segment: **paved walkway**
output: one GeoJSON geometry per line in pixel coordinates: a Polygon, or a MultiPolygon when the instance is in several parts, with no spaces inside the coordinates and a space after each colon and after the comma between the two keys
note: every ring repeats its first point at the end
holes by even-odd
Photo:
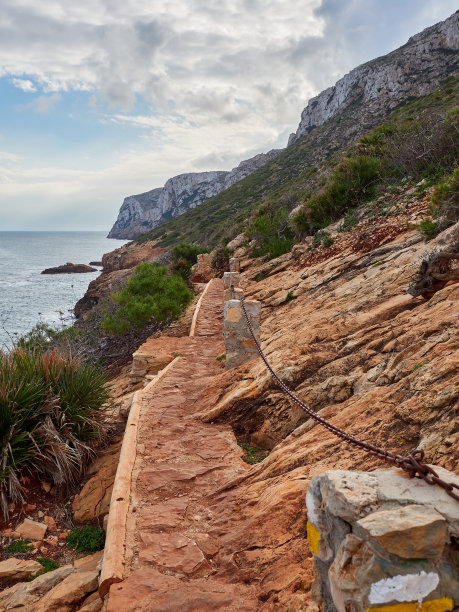
{"type": "Polygon", "coordinates": [[[212,504],[214,492],[227,481],[244,472],[246,467],[242,460],[231,429],[226,425],[201,423],[192,416],[200,410],[200,397],[206,389],[211,378],[223,370],[216,358],[224,352],[222,333],[223,287],[220,279],[214,279],[208,288],[198,314],[193,338],[176,338],[179,357],[159,383],[143,396],[139,425],[137,453],[132,476],[131,495],[126,534],[125,580],[110,587],[107,612],[142,611],[157,611],[198,612],[210,610],[235,611],[257,610],[257,599],[251,586],[231,582],[218,559],[219,547],[216,510],[212,504]]]}

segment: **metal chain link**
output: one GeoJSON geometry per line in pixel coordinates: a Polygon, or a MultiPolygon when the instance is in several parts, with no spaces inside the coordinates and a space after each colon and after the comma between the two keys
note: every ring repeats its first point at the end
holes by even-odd
{"type": "Polygon", "coordinates": [[[354,436],[335,426],[318,415],[295,395],[279,377],[268,362],[261,348],[253,330],[244,302],[245,298],[241,297],[241,304],[248,328],[256,345],[258,351],[269,372],[283,392],[305,412],[310,417],[335,435],[348,443],[366,451],[391,464],[406,471],[410,478],[419,478],[431,485],[437,485],[441,487],[455,500],[459,501],[459,494],[455,493],[454,489],[459,490],[459,486],[454,483],[449,483],[442,480],[433,468],[424,462],[424,450],[416,449],[406,456],[392,453],[380,447],[373,445],[354,436]]]}

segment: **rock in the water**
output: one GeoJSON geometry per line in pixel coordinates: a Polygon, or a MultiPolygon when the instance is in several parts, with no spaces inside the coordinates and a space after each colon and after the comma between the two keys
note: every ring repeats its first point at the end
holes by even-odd
{"type": "Polygon", "coordinates": [[[91,266],[95,266],[102,267],[103,265],[102,261],[90,261],[89,264],[91,266]]]}
{"type": "Polygon", "coordinates": [[[36,521],[31,520],[26,518],[23,523],[16,528],[17,533],[24,538],[30,539],[34,541],[42,540],[46,533],[48,527],[47,524],[36,521]]]}
{"type": "Polygon", "coordinates": [[[42,274],[58,274],[81,273],[96,272],[97,270],[96,268],[89,266],[85,264],[75,264],[68,262],[64,265],[51,268],[48,268],[42,271],[42,274]]]}

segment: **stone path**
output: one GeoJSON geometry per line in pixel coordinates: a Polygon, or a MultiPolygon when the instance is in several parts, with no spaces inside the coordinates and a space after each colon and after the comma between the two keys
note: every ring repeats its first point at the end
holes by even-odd
{"type": "MultiPolygon", "coordinates": [[[[226,575],[224,564],[218,556],[219,544],[218,512],[214,504],[215,492],[226,482],[245,472],[248,467],[241,461],[241,452],[229,427],[221,424],[206,424],[192,417],[200,410],[200,398],[213,376],[221,372],[221,364],[216,358],[224,352],[222,336],[223,287],[219,278],[210,282],[197,317],[193,338],[164,339],[169,350],[176,340],[176,352],[179,356],[159,383],[143,396],[137,439],[137,452],[131,482],[131,496],[127,522],[125,562],[125,581],[111,585],[109,593],[107,612],[166,610],[184,612],[214,610],[231,611],[256,610],[258,606],[253,587],[234,581],[234,576],[226,575]]],[[[158,348],[159,339],[149,346],[158,348]]]]}

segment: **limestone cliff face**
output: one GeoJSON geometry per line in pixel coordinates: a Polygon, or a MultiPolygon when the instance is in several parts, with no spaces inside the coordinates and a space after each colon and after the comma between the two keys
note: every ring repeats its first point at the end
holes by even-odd
{"type": "MultiPolygon", "coordinates": [[[[387,55],[368,62],[354,69],[335,84],[310,100],[303,112],[297,131],[289,137],[289,145],[335,116],[341,123],[332,127],[334,137],[330,141],[331,150],[341,148],[359,135],[383,121],[393,109],[412,98],[430,93],[448,76],[457,73],[459,65],[459,10],[446,20],[435,25],[414,36],[403,46],[387,55]]],[[[242,162],[230,172],[207,172],[182,174],[168,180],[162,189],[154,189],[145,193],[128,197],[124,200],[116,222],[107,237],[133,239],[162,223],[178,216],[238,182],[279,155],[281,150],[273,150],[242,162]]],[[[319,161],[329,152],[330,146],[319,150],[319,161]]]]}
{"type": "Polygon", "coordinates": [[[356,114],[356,122],[370,127],[382,121],[397,106],[412,97],[417,97],[431,92],[449,75],[457,72],[459,63],[459,11],[444,21],[430,27],[410,38],[405,45],[387,55],[358,66],[342,78],[333,86],[311,99],[302,113],[300,123],[296,132],[290,136],[289,144],[354,104],[358,106],[356,114]]]}
{"type": "Polygon", "coordinates": [[[163,187],[125,198],[117,219],[108,236],[110,238],[116,238],[133,239],[162,223],[178,216],[190,209],[194,208],[209,198],[216,195],[237,182],[243,179],[278,155],[281,150],[271,150],[270,152],[257,155],[250,159],[242,161],[238,166],[230,171],[215,171],[196,173],[187,173],[176,176],[168,180],[163,187]]]}

